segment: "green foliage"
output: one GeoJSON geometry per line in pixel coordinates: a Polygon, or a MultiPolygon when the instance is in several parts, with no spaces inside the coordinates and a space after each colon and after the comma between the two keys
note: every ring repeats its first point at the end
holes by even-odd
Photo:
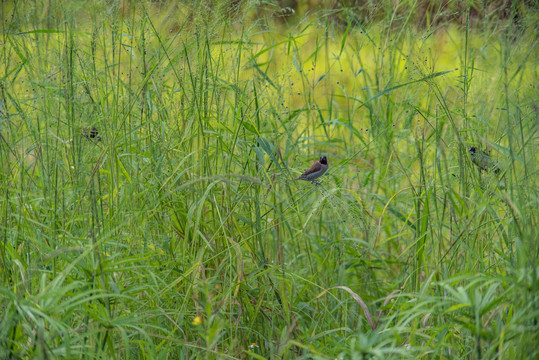
{"type": "Polygon", "coordinates": [[[190,1],[39,1],[2,3],[0,85],[0,358],[335,359],[534,359],[539,341],[537,137],[537,14],[528,2],[418,2],[366,1],[320,2],[190,1]],[[320,186],[292,181],[323,153],[331,165],[320,186]],[[501,172],[482,171],[471,162],[468,147],[489,151],[501,172]]]}

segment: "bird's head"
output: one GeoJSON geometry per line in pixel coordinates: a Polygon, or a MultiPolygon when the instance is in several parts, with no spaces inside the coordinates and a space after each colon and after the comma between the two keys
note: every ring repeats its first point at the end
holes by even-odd
{"type": "Polygon", "coordinates": [[[477,147],[473,147],[473,146],[468,149],[468,150],[471,154],[475,154],[477,149],[475,148],[477,147]]]}
{"type": "Polygon", "coordinates": [[[326,156],[321,156],[320,159],[320,163],[326,165],[328,164],[326,156]]]}

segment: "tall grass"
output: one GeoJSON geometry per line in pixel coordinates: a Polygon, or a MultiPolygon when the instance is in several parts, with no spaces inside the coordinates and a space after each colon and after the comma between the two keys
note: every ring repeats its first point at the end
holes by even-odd
{"type": "Polygon", "coordinates": [[[273,3],[239,2],[80,2],[58,1],[2,2],[2,44],[0,66],[0,231],[1,235],[0,358],[219,358],[349,359],[394,358],[532,359],[537,357],[539,302],[537,222],[537,8],[522,2],[503,13],[455,2],[370,3],[290,8],[273,3]],[[292,181],[322,154],[328,156],[330,167],[320,186],[292,181]],[[481,171],[471,163],[468,147],[486,148],[502,170],[500,175],[481,171]],[[83,128],[98,128],[101,141],[83,135],[83,128]]]}

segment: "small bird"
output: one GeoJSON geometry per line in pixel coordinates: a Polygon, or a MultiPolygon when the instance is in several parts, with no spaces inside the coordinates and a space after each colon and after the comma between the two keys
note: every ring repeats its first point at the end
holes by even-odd
{"type": "Polygon", "coordinates": [[[487,152],[479,150],[475,147],[470,147],[468,151],[470,152],[472,162],[481,169],[479,171],[492,171],[497,175],[501,170],[497,167],[495,162],[490,156],[487,152]]]}
{"type": "Polygon", "coordinates": [[[94,140],[101,141],[101,137],[99,135],[97,128],[96,129],[93,125],[92,127],[86,127],[81,130],[82,135],[88,139],[88,140],[92,139],[94,140]]]}
{"type": "Polygon", "coordinates": [[[303,180],[310,181],[314,184],[321,184],[315,180],[324,174],[328,169],[328,164],[326,156],[321,156],[319,161],[316,162],[307,170],[299,177],[292,180],[303,180]]]}

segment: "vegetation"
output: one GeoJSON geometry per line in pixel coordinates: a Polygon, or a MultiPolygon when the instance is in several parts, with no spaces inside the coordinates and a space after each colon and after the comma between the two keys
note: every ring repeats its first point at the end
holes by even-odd
{"type": "Polygon", "coordinates": [[[268,1],[99,1],[37,0],[1,2],[0,119],[0,358],[177,359],[535,359],[539,357],[539,269],[537,159],[538,90],[538,8],[535,2],[411,1],[274,2],[268,1]],[[319,185],[293,180],[323,153],[331,166],[319,185]],[[468,148],[486,152],[500,172],[474,166],[468,148]]]}

